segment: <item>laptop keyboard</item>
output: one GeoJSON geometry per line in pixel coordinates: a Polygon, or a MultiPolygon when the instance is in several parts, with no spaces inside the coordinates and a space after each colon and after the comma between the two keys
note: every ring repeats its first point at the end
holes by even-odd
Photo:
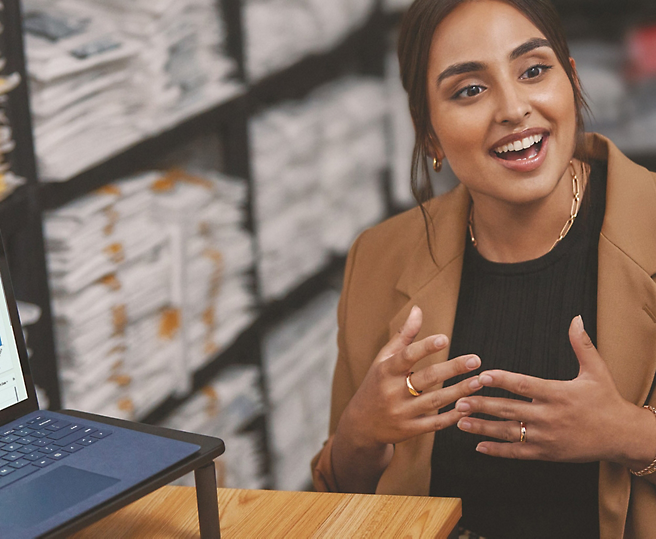
{"type": "Polygon", "coordinates": [[[25,477],[97,442],[112,434],[110,430],[88,427],[74,421],[67,421],[44,416],[37,416],[29,421],[0,432],[0,489],[25,477]]]}

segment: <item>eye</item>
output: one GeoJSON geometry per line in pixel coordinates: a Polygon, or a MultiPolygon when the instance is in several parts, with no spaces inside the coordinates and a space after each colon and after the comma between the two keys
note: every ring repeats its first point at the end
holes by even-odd
{"type": "Polygon", "coordinates": [[[546,65],[542,64],[539,64],[532,66],[523,73],[521,79],[532,79],[537,77],[541,75],[552,68],[553,66],[546,65]]]}
{"type": "Polygon", "coordinates": [[[453,97],[454,99],[469,98],[474,97],[482,93],[485,89],[485,87],[480,85],[470,85],[458,91],[453,97]]]}

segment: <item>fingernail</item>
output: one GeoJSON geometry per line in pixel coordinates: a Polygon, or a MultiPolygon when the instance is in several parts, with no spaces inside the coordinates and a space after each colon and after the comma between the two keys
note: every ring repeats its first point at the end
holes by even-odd
{"type": "Polygon", "coordinates": [[[471,407],[467,402],[463,401],[458,401],[456,404],[456,410],[460,412],[466,412],[470,411],[471,407]]]}
{"type": "Polygon", "coordinates": [[[469,384],[469,388],[473,390],[476,390],[481,388],[482,386],[479,381],[478,378],[479,377],[474,377],[469,384]]]}
{"type": "Polygon", "coordinates": [[[419,308],[417,305],[414,305],[412,308],[409,316],[414,315],[412,314],[416,313],[419,308]]]}
{"type": "Polygon", "coordinates": [[[471,429],[471,422],[467,420],[460,420],[457,424],[460,429],[465,431],[471,429]]]}
{"type": "Polygon", "coordinates": [[[473,356],[467,360],[466,365],[467,368],[472,369],[476,368],[480,365],[480,361],[478,357],[477,356],[473,356]]]}
{"type": "Polygon", "coordinates": [[[479,444],[476,448],[476,451],[484,454],[488,453],[488,448],[479,444]]]}
{"type": "Polygon", "coordinates": [[[435,346],[439,347],[443,347],[447,344],[447,340],[446,336],[442,335],[439,335],[435,338],[434,342],[435,346]]]}
{"type": "Polygon", "coordinates": [[[575,322],[578,332],[580,333],[584,333],[585,331],[584,324],[581,315],[579,315],[575,318],[575,322]]]}
{"type": "Polygon", "coordinates": [[[479,381],[482,385],[484,385],[492,383],[493,380],[491,376],[487,374],[483,374],[478,377],[479,381]]]}

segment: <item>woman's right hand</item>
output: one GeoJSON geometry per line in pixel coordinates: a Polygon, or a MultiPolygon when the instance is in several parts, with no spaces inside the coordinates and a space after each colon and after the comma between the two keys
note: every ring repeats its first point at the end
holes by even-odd
{"type": "Polygon", "coordinates": [[[432,365],[412,373],[411,384],[423,394],[416,397],[411,394],[406,383],[406,378],[418,361],[445,348],[449,342],[445,335],[434,335],[414,343],[422,324],[422,313],[420,308],[415,306],[401,329],[381,350],[370,367],[363,381],[340,418],[333,444],[333,463],[340,490],[359,491],[370,491],[375,478],[375,484],[393,456],[393,445],[424,433],[434,432],[455,424],[467,414],[454,409],[442,414],[437,414],[438,410],[462,397],[468,396],[481,388],[477,377],[472,377],[447,388],[434,388],[439,384],[455,376],[476,370],[482,363],[476,355],[461,356],[448,361],[432,365]]]}

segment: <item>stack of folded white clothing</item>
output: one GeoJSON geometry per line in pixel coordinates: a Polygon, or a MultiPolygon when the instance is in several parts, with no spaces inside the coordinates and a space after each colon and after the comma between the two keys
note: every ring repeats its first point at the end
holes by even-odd
{"type": "Polygon", "coordinates": [[[133,143],[142,136],[131,117],[140,104],[140,98],[130,79],[139,46],[135,41],[128,38],[109,20],[87,3],[70,0],[23,0],[27,69],[30,79],[31,103],[36,150],[40,177],[45,180],[60,180],[65,179],[133,143]]]}
{"type": "MultiPolygon", "coordinates": [[[[15,149],[15,144],[10,120],[6,112],[7,105],[10,103],[10,92],[19,86],[22,82],[20,74],[16,72],[8,75],[0,75],[0,200],[5,198],[11,194],[18,186],[25,183],[25,179],[18,176],[10,170],[10,164],[6,156],[15,149]]],[[[0,72],[3,71],[6,64],[6,59],[0,55],[0,72]]],[[[0,10],[3,6],[0,2],[0,10]]],[[[3,30],[0,26],[0,34],[3,30]]]]}
{"type": "Polygon", "coordinates": [[[184,370],[181,360],[182,344],[179,328],[179,303],[175,300],[172,280],[170,239],[150,216],[154,197],[148,187],[157,175],[151,173],[117,183],[78,200],[50,214],[44,222],[56,340],[64,404],[69,407],[132,419],[141,417],[172,393],[184,370]]]}
{"type": "Polygon", "coordinates": [[[375,7],[376,0],[309,0],[305,1],[293,0],[247,0],[244,6],[246,67],[250,80],[256,80],[292,64],[307,55],[324,51],[333,47],[349,33],[364,23],[375,7]]]}
{"type": "Polygon", "coordinates": [[[326,206],[323,228],[324,245],[336,254],[345,254],[358,233],[368,226],[384,218],[385,210],[382,182],[382,171],[388,167],[385,126],[388,110],[384,86],[378,79],[354,78],[339,81],[318,92],[308,106],[320,112],[321,144],[320,161],[322,197],[326,206]]]}
{"type": "Polygon", "coordinates": [[[162,172],[152,171],[115,183],[49,214],[45,227],[60,373],[65,403],[78,409],[140,419],[172,393],[185,394],[190,388],[191,373],[213,358],[253,321],[254,296],[247,277],[254,260],[251,236],[243,230],[246,187],[244,180],[229,179],[207,171],[193,175],[180,171],[162,172]]]}
{"type": "Polygon", "coordinates": [[[175,253],[174,270],[180,281],[186,362],[189,369],[196,370],[211,360],[236,338],[254,319],[254,296],[248,273],[254,265],[254,249],[251,235],[244,228],[244,210],[248,188],[244,181],[226,177],[204,170],[193,174],[174,169],[154,184],[155,193],[154,219],[169,231],[175,253]]]}
{"type": "Polygon", "coordinates": [[[360,230],[383,217],[384,208],[380,172],[387,164],[384,133],[384,118],[386,106],[382,84],[366,77],[346,79],[320,89],[301,102],[287,103],[263,113],[252,121],[253,158],[255,185],[255,212],[258,225],[259,272],[263,298],[268,299],[280,297],[322,267],[332,252],[343,253],[360,230]]]}
{"type": "MultiPolygon", "coordinates": [[[[218,437],[224,440],[227,450],[217,461],[218,487],[257,489],[265,486],[266,478],[263,472],[263,443],[257,431],[244,431],[246,427],[264,412],[264,402],[260,380],[261,375],[259,367],[252,365],[228,366],[216,379],[181,406],[162,424],[166,427],[218,437]]],[[[189,474],[176,483],[192,486],[194,482],[193,475],[189,474]]]]}
{"type": "Polygon", "coordinates": [[[83,0],[99,9],[128,36],[140,44],[139,53],[132,76],[143,97],[142,107],[138,112],[138,121],[141,127],[150,133],[160,131],[184,118],[206,109],[235,95],[240,87],[232,79],[237,64],[224,53],[225,29],[218,1],[212,0],[83,0]]]}
{"type": "Polygon", "coordinates": [[[311,303],[280,323],[265,336],[263,360],[270,404],[268,419],[268,431],[272,458],[275,488],[285,490],[301,490],[307,487],[311,481],[309,464],[313,455],[319,450],[327,435],[329,419],[331,382],[337,354],[337,325],[336,314],[339,295],[336,291],[329,291],[314,299],[311,303]]]}
{"type": "Polygon", "coordinates": [[[223,34],[215,0],[150,1],[94,0],[23,0],[25,39],[39,176],[42,181],[63,181],[184,118],[217,104],[238,92],[238,84],[226,81],[234,65],[221,51],[223,34]]]}

